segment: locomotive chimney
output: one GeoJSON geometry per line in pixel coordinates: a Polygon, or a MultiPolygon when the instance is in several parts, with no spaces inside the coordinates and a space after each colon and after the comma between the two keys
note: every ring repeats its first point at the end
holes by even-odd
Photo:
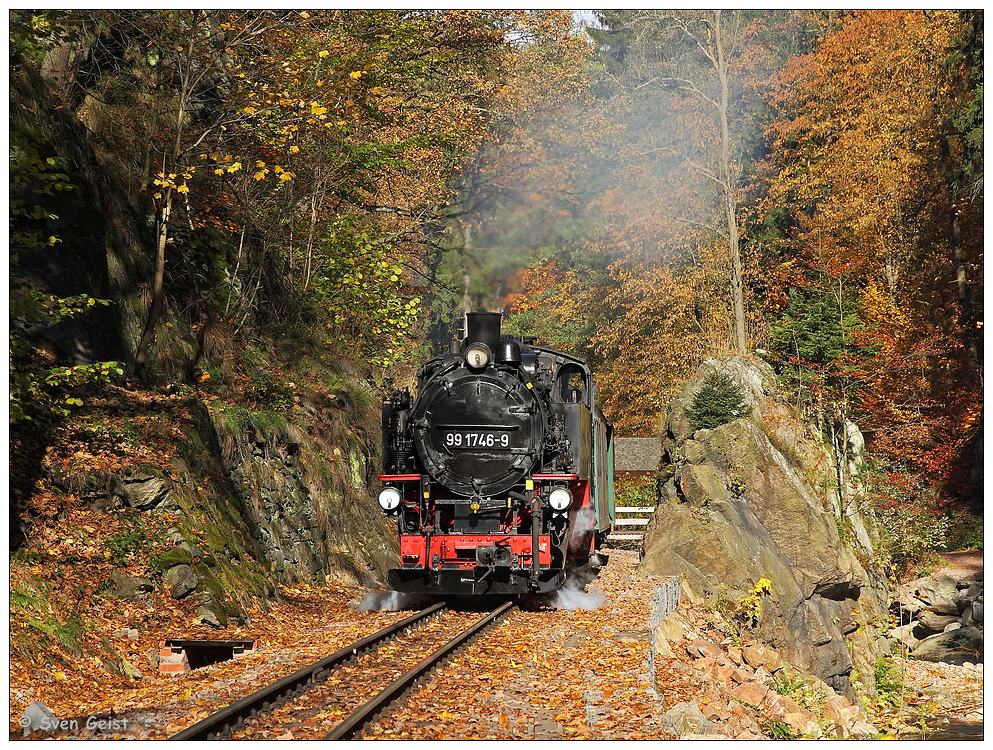
{"type": "Polygon", "coordinates": [[[465,343],[467,345],[478,342],[486,344],[491,352],[496,353],[500,342],[501,324],[501,314],[493,312],[472,312],[467,314],[467,337],[465,343]]]}

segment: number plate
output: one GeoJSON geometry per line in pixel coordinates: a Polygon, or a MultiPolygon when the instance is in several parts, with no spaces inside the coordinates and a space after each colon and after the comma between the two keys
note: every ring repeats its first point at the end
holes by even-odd
{"type": "Polygon", "coordinates": [[[444,433],[444,445],[451,449],[478,449],[509,450],[511,446],[510,435],[506,432],[484,431],[450,431],[444,433]]]}

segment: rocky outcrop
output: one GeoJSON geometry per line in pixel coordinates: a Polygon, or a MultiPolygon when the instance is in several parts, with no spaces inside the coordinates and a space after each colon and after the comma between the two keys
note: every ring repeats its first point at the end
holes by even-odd
{"type": "Polygon", "coordinates": [[[321,403],[308,401],[289,415],[252,413],[240,407],[204,404],[198,419],[201,436],[218,458],[235,500],[234,504],[256,542],[260,557],[281,581],[320,580],[330,575],[366,585],[381,579],[396,556],[395,540],[368,488],[375,449],[352,430],[348,420],[356,415],[343,413],[337,403],[321,403]]]}
{"type": "Polygon", "coordinates": [[[727,624],[708,621],[706,609],[683,600],[678,609],[655,623],[652,638],[653,661],[656,665],[655,680],[660,695],[665,695],[665,683],[675,679],[704,687],[702,698],[677,703],[666,711],[665,720],[680,739],[765,739],[872,738],[877,732],[862,707],[837,692],[821,679],[794,667],[776,650],[760,642],[745,642],[739,646],[726,636],[727,624]],[[725,626],[723,631],[714,626],[725,626]]]}
{"type": "MultiPolygon", "coordinates": [[[[681,575],[686,592],[709,600],[733,617],[760,578],[772,581],[771,593],[762,597],[757,622],[741,624],[757,640],[768,642],[791,663],[812,673],[842,693],[851,693],[850,675],[855,665],[864,679],[873,673],[877,634],[871,624],[883,621],[887,597],[884,579],[873,566],[872,524],[854,509],[848,477],[859,460],[846,454],[845,489],[840,493],[837,466],[820,435],[777,397],[775,374],[767,364],[747,357],[724,361],[708,360],[669,408],[664,441],[664,459],[672,476],[663,488],[662,500],[645,533],[641,570],[644,574],[681,575]],[[718,368],[741,385],[750,414],[710,430],[694,430],[686,413],[705,376],[718,368]]],[[[849,426],[849,453],[858,445],[857,430],[849,426]]]]}
{"type": "Polygon", "coordinates": [[[913,658],[933,662],[945,662],[960,665],[981,662],[983,658],[983,581],[971,579],[958,580],[946,575],[935,577],[924,577],[898,587],[892,608],[902,624],[890,632],[891,637],[906,647],[913,658]]]}

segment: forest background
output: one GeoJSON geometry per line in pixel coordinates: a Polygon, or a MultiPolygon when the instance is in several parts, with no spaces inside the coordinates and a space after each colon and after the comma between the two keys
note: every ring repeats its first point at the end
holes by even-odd
{"type": "Polygon", "coordinates": [[[318,375],[333,386],[343,368],[319,369],[314,359],[348,364],[374,395],[411,382],[418,362],[460,334],[464,309],[502,309],[510,330],[587,358],[595,370],[604,409],[621,435],[658,435],[666,404],[705,358],[747,354],[770,361],[791,401],[838,444],[857,423],[869,448],[860,503],[870,503],[888,531],[890,555],[910,561],[930,550],[982,545],[983,23],[982,11],[607,11],[581,26],[570,12],[370,11],[257,12],[213,11],[12,11],[10,21],[11,434],[13,459],[33,452],[105,388],[194,389],[277,412],[294,404],[294,384],[318,375]]]}

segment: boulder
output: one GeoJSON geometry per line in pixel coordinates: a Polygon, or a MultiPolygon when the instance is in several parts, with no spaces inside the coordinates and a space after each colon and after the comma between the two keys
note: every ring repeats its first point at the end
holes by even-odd
{"type": "Polygon", "coordinates": [[[165,479],[148,474],[137,474],[119,479],[114,493],[120,497],[124,505],[139,510],[150,510],[166,505],[171,505],[169,496],[172,488],[171,483],[165,479]]]}
{"type": "Polygon", "coordinates": [[[739,646],[731,645],[728,649],[728,658],[734,663],[738,665],[743,665],[743,657],[742,650],[739,646]]]}
{"type": "Polygon", "coordinates": [[[855,737],[866,738],[872,738],[877,735],[877,731],[873,724],[872,724],[866,720],[862,720],[855,723],[851,728],[851,735],[855,737]]]}
{"type": "Polygon", "coordinates": [[[665,713],[664,719],[673,729],[677,736],[682,737],[693,734],[715,734],[718,726],[706,718],[696,702],[682,702],[674,706],[665,713]]]}
{"type": "Polygon", "coordinates": [[[803,709],[798,703],[788,696],[783,695],[770,691],[766,696],[764,702],[764,706],[766,714],[769,718],[774,720],[781,719],[788,713],[795,713],[799,712],[803,709]]]}
{"type": "MultiPolygon", "coordinates": [[[[708,360],[669,406],[664,441],[665,458],[674,476],[662,489],[662,500],[645,531],[640,570],[645,575],[679,575],[693,591],[714,602],[743,599],[761,577],[772,581],[772,592],[763,597],[754,638],[770,644],[781,657],[820,677],[840,691],[850,691],[849,677],[854,665],[862,675],[873,675],[878,632],[868,623],[884,621],[887,596],[885,576],[876,566],[869,529],[873,525],[854,510],[840,510],[834,461],[821,436],[776,395],[776,377],[768,365],[752,358],[738,357],[726,361],[708,360]],[[751,413],[714,429],[693,431],[685,413],[706,374],[720,369],[740,384],[751,413]]],[[[779,666],[765,665],[770,672],[779,666]]]]}
{"type": "Polygon", "coordinates": [[[801,735],[806,735],[810,733],[810,724],[813,723],[815,727],[817,726],[815,718],[811,712],[801,708],[800,710],[788,712],[783,716],[782,721],[792,728],[795,732],[801,735]]]}
{"type": "Polygon", "coordinates": [[[132,576],[116,570],[111,573],[109,594],[116,598],[126,600],[133,600],[141,597],[145,594],[154,590],[155,586],[150,579],[132,576]]]}
{"type": "MultiPolygon", "coordinates": [[[[754,679],[754,671],[746,666],[744,667],[735,667],[730,670],[729,676],[731,681],[736,684],[742,684],[754,679]]],[[[760,684],[765,684],[760,680],[759,680],[760,684]]]]}
{"type": "Polygon", "coordinates": [[[773,682],[773,676],[765,669],[761,667],[754,670],[753,678],[758,681],[764,684],[768,684],[773,682]]]}
{"type": "Polygon", "coordinates": [[[39,701],[35,701],[25,708],[24,713],[19,722],[24,736],[28,736],[35,731],[52,731],[59,727],[59,723],[57,718],[54,714],[45,704],[39,701]]]}
{"type": "Polygon", "coordinates": [[[918,620],[921,625],[934,633],[942,632],[947,625],[959,621],[960,616],[957,612],[953,614],[939,614],[930,610],[923,610],[918,613],[918,620]]]}
{"type": "MultiPolygon", "coordinates": [[[[958,594],[958,590],[955,579],[948,576],[941,576],[932,578],[926,577],[908,584],[914,591],[916,598],[922,601],[931,608],[937,605],[944,605],[948,603],[954,605],[954,601],[958,594]]],[[[938,612],[942,609],[931,609],[938,612]]]]}
{"type": "Polygon", "coordinates": [[[183,564],[173,567],[166,571],[163,576],[163,580],[169,590],[171,596],[176,599],[180,599],[192,593],[197,587],[199,583],[199,579],[191,566],[183,564]]]}
{"type": "Polygon", "coordinates": [[[911,623],[900,626],[891,630],[890,635],[900,643],[908,648],[912,648],[918,641],[913,632],[917,623],[911,623]]]}
{"type": "Polygon", "coordinates": [[[228,618],[225,609],[221,604],[211,601],[209,601],[200,606],[197,611],[196,616],[206,625],[217,628],[222,628],[227,626],[228,618]]]}
{"type": "Polygon", "coordinates": [[[722,650],[711,642],[703,640],[698,640],[691,643],[687,644],[686,649],[689,655],[696,658],[704,658],[721,659],[725,656],[722,650]]]}
{"type": "Polygon", "coordinates": [[[761,682],[751,681],[741,683],[741,684],[731,690],[731,695],[738,701],[744,704],[757,707],[761,706],[766,696],[769,692],[769,688],[764,685],[761,682]]]}
{"type": "Polygon", "coordinates": [[[782,658],[777,651],[761,643],[750,643],[742,649],[743,660],[754,669],[763,668],[771,673],[776,671],[782,666],[783,662],[782,658]]]}
{"type": "Polygon", "coordinates": [[[916,659],[932,662],[943,662],[961,665],[968,661],[975,662],[981,660],[983,651],[983,633],[972,625],[948,632],[940,633],[921,640],[911,652],[911,656],[916,659]]]}

